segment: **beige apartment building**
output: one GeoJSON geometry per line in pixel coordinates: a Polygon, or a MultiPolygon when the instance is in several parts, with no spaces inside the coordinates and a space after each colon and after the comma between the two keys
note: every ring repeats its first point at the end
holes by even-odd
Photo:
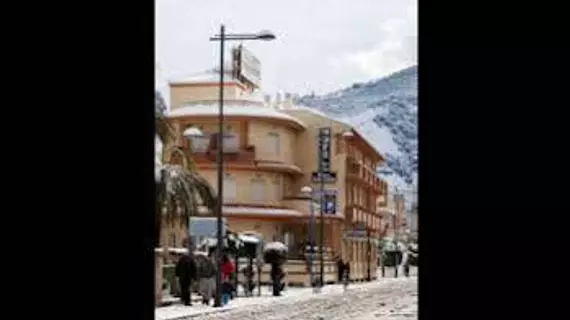
{"type": "MultiPolygon", "coordinates": [[[[351,275],[354,280],[365,280],[369,262],[372,278],[376,277],[377,250],[374,250],[374,239],[380,237],[383,223],[380,208],[386,206],[386,202],[376,200],[387,195],[387,184],[375,175],[375,168],[385,160],[354,128],[310,109],[293,106],[289,99],[276,106],[255,95],[252,87],[233,78],[229,70],[224,85],[225,107],[223,214],[232,230],[239,232],[253,232],[261,235],[267,241],[282,241],[288,245],[291,256],[287,277],[308,284],[307,271],[304,259],[309,230],[310,196],[301,192],[302,187],[309,186],[317,193],[321,185],[311,177],[318,167],[318,128],[330,127],[332,131],[331,152],[331,168],[336,174],[336,180],[325,183],[325,189],[336,195],[336,213],[324,216],[324,238],[326,250],[326,282],[336,278],[332,256],[340,256],[351,262],[351,275]],[[368,234],[372,240],[371,256],[367,259],[368,234]]],[[[191,155],[199,172],[217,189],[216,152],[217,148],[219,71],[211,70],[194,77],[170,82],[171,109],[168,117],[179,138],[174,142],[191,155]],[[190,127],[199,127],[205,136],[191,142],[183,138],[182,132],[190,127]]],[[[164,233],[162,241],[166,241],[173,246],[180,246],[182,238],[188,234],[186,227],[175,227],[164,233]]],[[[315,221],[320,222],[318,200],[313,202],[315,221]]],[[[316,226],[316,235],[319,240],[319,228],[316,226]]]]}
{"type": "Polygon", "coordinates": [[[403,239],[407,232],[408,224],[407,213],[404,195],[395,193],[387,196],[386,199],[386,206],[380,208],[380,212],[383,218],[383,236],[389,238],[395,239],[393,238],[403,239]]]}

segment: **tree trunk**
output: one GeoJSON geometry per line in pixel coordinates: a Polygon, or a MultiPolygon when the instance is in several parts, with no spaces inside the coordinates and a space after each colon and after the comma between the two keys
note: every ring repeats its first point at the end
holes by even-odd
{"type": "Polygon", "coordinates": [[[156,252],[155,255],[155,304],[156,306],[160,306],[162,302],[162,295],[163,273],[163,258],[161,253],[156,252]]]}

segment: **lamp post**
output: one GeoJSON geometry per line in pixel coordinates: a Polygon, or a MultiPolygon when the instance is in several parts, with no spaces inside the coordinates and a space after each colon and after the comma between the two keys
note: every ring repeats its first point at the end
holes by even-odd
{"type": "Polygon", "coordinates": [[[367,235],[367,281],[370,282],[371,280],[371,236],[369,227],[367,225],[367,231],[366,229],[367,235]]]}
{"type": "MultiPolygon", "coordinates": [[[[313,205],[314,197],[313,190],[310,186],[306,186],[301,189],[301,192],[309,196],[309,226],[308,230],[309,250],[308,260],[309,262],[309,272],[310,284],[312,287],[314,282],[313,267],[314,243],[315,236],[314,235],[314,203],[313,205]]],[[[313,289],[316,291],[316,288],[313,289]]]]}
{"type": "Polygon", "coordinates": [[[218,134],[217,144],[218,146],[217,155],[217,175],[218,199],[216,211],[217,221],[217,241],[218,245],[216,249],[216,255],[218,271],[216,274],[216,289],[214,307],[221,307],[221,263],[222,249],[221,244],[223,243],[222,226],[223,190],[223,132],[224,128],[223,113],[224,88],[223,84],[224,80],[224,49],[225,41],[258,40],[263,40],[267,41],[276,39],[275,35],[268,31],[261,31],[255,34],[226,34],[224,25],[220,26],[220,34],[210,37],[210,41],[220,41],[220,64],[219,95],[218,134]]]}
{"type": "Polygon", "coordinates": [[[397,220],[397,216],[396,212],[392,212],[391,214],[392,216],[393,234],[395,246],[396,251],[395,252],[394,258],[395,268],[395,272],[394,274],[397,279],[398,276],[398,258],[397,260],[398,254],[397,256],[398,248],[398,229],[396,224],[397,220]]]}
{"type": "MultiPolygon", "coordinates": [[[[191,143],[188,154],[185,154],[186,162],[186,169],[191,172],[196,170],[195,165],[190,156],[192,154],[192,150],[193,144],[196,140],[196,138],[203,137],[204,133],[200,129],[196,127],[191,127],[186,129],[183,133],[183,137],[189,140],[191,143]]],[[[191,218],[189,214],[187,224],[189,232],[189,242],[188,246],[189,250],[194,248],[194,242],[192,238],[192,234],[190,234],[190,230],[191,224],[190,226],[191,218]]]]}

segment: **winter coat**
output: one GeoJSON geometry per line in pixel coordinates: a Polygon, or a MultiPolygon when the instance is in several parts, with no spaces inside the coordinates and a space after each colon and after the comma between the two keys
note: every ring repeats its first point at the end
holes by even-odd
{"type": "Polygon", "coordinates": [[[204,300],[208,300],[212,298],[213,294],[215,291],[215,280],[212,278],[200,278],[199,281],[199,292],[202,297],[204,300]]]}
{"type": "Polygon", "coordinates": [[[350,277],[350,264],[349,262],[345,262],[343,268],[343,276],[347,278],[348,280],[350,277]]]}
{"type": "Polygon", "coordinates": [[[271,267],[270,275],[272,280],[275,281],[275,280],[279,280],[282,278],[283,272],[279,264],[272,264],[271,267]]]}
{"type": "Polygon", "coordinates": [[[230,281],[232,273],[235,271],[235,267],[233,263],[233,262],[228,260],[223,264],[221,269],[222,273],[222,280],[225,281],[230,281]]]}
{"type": "Polygon", "coordinates": [[[197,278],[200,279],[211,278],[215,276],[216,272],[216,266],[215,266],[213,261],[209,258],[204,256],[205,257],[197,257],[196,261],[197,269],[197,278]]]}
{"type": "Polygon", "coordinates": [[[190,284],[192,279],[194,279],[196,275],[196,267],[194,259],[188,255],[183,255],[178,261],[175,269],[175,273],[176,277],[178,277],[181,284],[186,285],[190,284]]]}
{"type": "Polygon", "coordinates": [[[345,270],[345,265],[343,261],[342,260],[338,260],[337,263],[337,269],[338,281],[342,281],[342,277],[343,277],[345,270]]]}

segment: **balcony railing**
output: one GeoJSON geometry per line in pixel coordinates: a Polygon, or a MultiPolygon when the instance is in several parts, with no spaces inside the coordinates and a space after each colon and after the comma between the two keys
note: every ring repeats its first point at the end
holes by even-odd
{"type": "MultiPolygon", "coordinates": [[[[224,161],[231,162],[250,162],[255,160],[255,146],[240,146],[240,137],[239,133],[224,133],[223,142],[223,151],[224,161]]],[[[193,139],[192,146],[193,159],[198,163],[209,162],[214,162],[216,161],[218,146],[218,133],[212,133],[204,135],[206,136],[193,139]]]]}
{"type": "MultiPolygon", "coordinates": [[[[224,133],[223,142],[223,149],[224,153],[238,153],[240,149],[240,138],[239,134],[235,133],[224,133]]],[[[218,150],[218,133],[211,134],[210,147],[209,149],[214,150],[218,150]]]]}

